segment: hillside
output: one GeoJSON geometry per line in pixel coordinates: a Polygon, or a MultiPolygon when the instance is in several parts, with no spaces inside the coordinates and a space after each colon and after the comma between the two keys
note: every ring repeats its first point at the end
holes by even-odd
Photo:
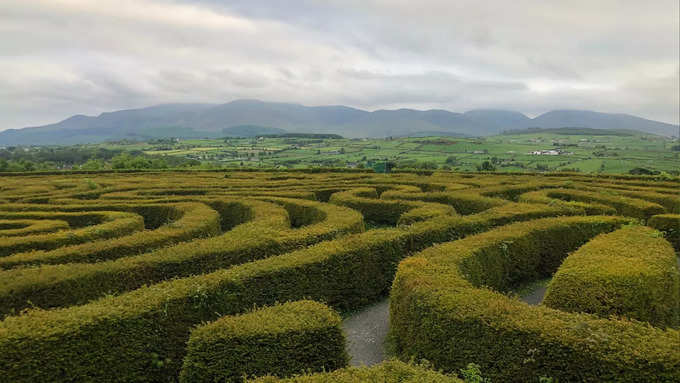
{"type": "Polygon", "coordinates": [[[532,119],[520,113],[511,111],[483,109],[459,113],[442,110],[428,110],[424,111],[409,109],[366,111],[345,106],[316,106],[310,107],[297,104],[266,102],[255,100],[237,100],[224,104],[168,104],[139,109],[124,110],[93,116],[77,115],[57,123],[43,126],[8,130],[0,132],[0,145],[57,144],[72,144],[124,139],[137,140],[167,137],[198,138],[209,138],[220,137],[234,129],[242,136],[264,134],[260,131],[264,127],[280,131],[308,133],[333,133],[348,137],[377,137],[419,135],[425,132],[439,132],[443,135],[488,136],[510,130],[525,129],[530,127],[549,128],[575,127],[597,129],[624,129],[669,136],[677,134],[678,126],[622,114],[610,114],[587,111],[563,110],[549,112],[532,119]]]}

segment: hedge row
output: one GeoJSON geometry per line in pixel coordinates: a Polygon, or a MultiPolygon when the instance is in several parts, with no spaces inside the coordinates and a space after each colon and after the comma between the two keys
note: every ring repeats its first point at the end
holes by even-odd
{"type": "Polygon", "coordinates": [[[549,197],[550,189],[529,192],[522,194],[517,198],[519,202],[536,203],[541,203],[553,206],[559,206],[565,209],[568,209],[574,212],[574,214],[590,215],[616,215],[616,209],[610,206],[598,203],[590,202],[568,201],[549,197]]]}
{"type": "Polygon", "coordinates": [[[153,283],[171,278],[203,273],[285,252],[335,237],[340,234],[364,231],[363,222],[360,214],[346,208],[309,201],[277,199],[283,203],[309,207],[301,211],[312,212],[317,209],[323,211],[324,221],[298,228],[290,228],[289,217],[285,209],[271,203],[245,199],[240,202],[252,209],[253,215],[252,219],[219,236],[182,243],[143,254],[97,263],[77,263],[58,265],[43,265],[32,268],[18,268],[0,272],[0,314],[11,314],[28,307],[50,308],[81,304],[106,294],[128,291],[149,283],[153,283]]]}
{"type": "Polygon", "coordinates": [[[412,364],[407,364],[399,361],[392,360],[370,367],[354,367],[337,370],[332,372],[301,375],[290,378],[282,379],[270,376],[252,380],[247,380],[248,383],[325,383],[329,382],[340,383],[363,383],[367,382],[384,383],[464,383],[461,379],[434,371],[425,367],[412,364]]]}
{"type": "Polygon", "coordinates": [[[446,371],[454,371],[471,362],[478,363],[493,381],[522,382],[534,380],[538,376],[549,376],[561,381],[671,382],[680,380],[680,331],[654,328],[645,323],[603,319],[589,314],[563,312],[542,306],[531,306],[501,293],[519,282],[545,276],[556,270],[564,256],[598,234],[610,231],[629,220],[619,217],[594,216],[554,218],[514,224],[464,239],[433,247],[401,262],[391,291],[390,324],[397,351],[404,358],[424,358],[446,371]]]}
{"type": "Polygon", "coordinates": [[[627,226],[612,233],[602,234],[592,240],[567,257],[551,281],[543,302],[546,306],[570,312],[583,312],[595,314],[605,318],[611,315],[622,316],[650,323],[660,327],[680,325],[680,275],[674,250],[658,231],[644,226],[627,226]]]}
{"type": "Polygon", "coordinates": [[[663,214],[659,215],[656,215],[650,218],[648,225],[663,232],[668,241],[673,245],[676,250],[680,252],[680,214],[663,214]]]}
{"type": "Polygon", "coordinates": [[[74,229],[50,233],[46,233],[17,237],[8,237],[0,238],[0,258],[16,253],[34,250],[49,250],[64,246],[88,242],[100,239],[113,238],[139,231],[144,229],[143,218],[136,214],[121,212],[108,212],[102,211],[98,212],[61,213],[57,212],[0,212],[0,219],[25,219],[36,220],[45,219],[66,221],[74,229]],[[78,228],[80,226],[87,226],[78,228]]]}
{"type": "Polygon", "coordinates": [[[341,320],[338,314],[323,304],[311,301],[297,301],[263,308],[249,313],[233,316],[226,316],[207,324],[202,325],[192,330],[187,346],[187,352],[180,375],[180,382],[242,382],[244,376],[250,377],[268,375],[284,377],[305,372],[330,371],[347,366],[348,358],[345,349],[345,339],[341,329],[341,320]]]}
{"type": "Polygon", "coordinates": [[[311,299],[324,302],[340,310],[353,309],[374,301],[387,292],[392,282],[397,263],[406,255],[435,243],[454,239],[513,221],[561,214],[561,210],[542,205],[509,203],[478,215],[467,217],[439,217],[402,228],[373,230],[324,242],[307,248],[203,275],[173,280],[139,288],[124,294],[104,298],[84,305],[52,310],[31,310],[23,315],[6,317],[0,324],[0,371],[4,371],[7,379],[17,382],[48,380],[52,381],[89,380],[166,381],[178,376],[190,329],[196,324],[214,320],[221,315],[239,314],[253,307],[300,299],[311,299]],[[153,361],[165,361],[161,367],[153,361]]]}
{"type": "Polygon", "coordinates": [[[0,219],[0,237],[11,237],[32,235],[37,234],[50,233],[71,228],[66,221],[62,220],[15,220],[0,219]]]}
{"type": "Polygon", "coordinates": [[[421,203],[417,202],[394,200],[381,200],[375,188],[357,188],[346,191],[334,193],[328,201],[333,204],[349,207],[362,213],[365,220],[381,224],[396,225],[401,215],[410,210],[421,205],[421,203]]]}
{"type": "Polygon", "coordinates": [[[41,250],[14,254],[0,259],[0,269],[6,269],[26,265],[51,264],[58,264],[70,262],[87,263],[97,262],[145,253],[158,248],[174,244],[179,242],[208,237],[218,234],[221,230],[220,226],[229,227],[232,220],[240,223],[244,221],[242,209],[249,209],[245,205],[234,202],[229,204],[228,211],[221,215],[203,203],[188,203],[161,205],[140,205],[130,209],[139,212],[144,217],[147,228],[158,228],[154,230],[147,230],[112,239],[99,240],[72,246],[58,248],[50,251],[41,250]]]}
{"type": "Polygon", "coordinates": [[[381,196],[382,199],[389,200],[393,199],[417,201],[432,202],[448,205],[452,206],[459,214],[467,215],[481,212],[488,209],[505,204],[507,201],[497,198],[484,197],[475,192],[466,190],[460,191],[456,191],[411,193],[396,190],[384,192],[381,196]]]}
{"type": "Polygon", "coordinates": [[[547,194],[548,197],[561,199],[569,201],[578,201],[588,203],[597,203],[613,207],[621,215],[645,220],[653,215],[665,213],[666,211],[661,205],[641,199],[621,196],[616,194],[600,192],[590,192],[571,189],[550,189],[547,194]]]}
{"type": "Polygon", "coordinates": [[[612,195],[620,195],[626,197],[644,200],[656,203],[662,206],[670,213],[680,214],[680,193],[676,188],[674,194],[664,194],[651,190],[647,191],[620,189],[608,189],[604,187],[593,187],[587,189],[612,195]]]}

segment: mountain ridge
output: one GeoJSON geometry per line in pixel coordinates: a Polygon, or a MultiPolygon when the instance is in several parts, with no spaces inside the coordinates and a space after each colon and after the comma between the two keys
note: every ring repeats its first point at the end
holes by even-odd
{"type": "Polygon", "coordinates": [[[468,136],[485,136],[499,134],[503,131],[535,127],[544,128],[580,127],[598,129],[631,129],[659,135],[670,136],[678,134],[678,126],[622,113],[604,113],[586,110],[560,109],[547,112],[533,118],[516,111],[497,109],[474,109],[461,113],[440,109],[421,110],[406,108],[368,111],[342,105],[306,106],[294,103],[272,102],[248,99],[240,99],[221,104],[185,103],[161,104],[143,108],[118,110],[93,116],[78,114],[52,124],[20,129],[10,129],[0,132],[0,145],[61,144],[72,144],[121,139],[138,139],[158,138],[173,134],[188,138],[203,137],[220,137],[225,129],[247,126],[269,127],[289,132],[304,133],[331,133],[351,137],[374,137],[399,136],[435,131],[468,136]]]}

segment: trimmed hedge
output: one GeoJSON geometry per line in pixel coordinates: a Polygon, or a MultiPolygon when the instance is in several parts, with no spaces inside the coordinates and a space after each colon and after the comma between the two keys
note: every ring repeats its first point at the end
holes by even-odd
{"type": "Polygon", "coordinates": [[[25,219],[13,220],[8,220],[4,219],[0,221],[0,237],[10,237],[23,236],[46,233],[51,233],[62,230],[66,230],[70,228],[69,224],[63,220],[29,220],[25,219]]]}
{"type": "Polygon", "coordinates": [[[143,218],[136,214],[121,212],[111,212],[101,211],[99,212],[62,213],[54,212],[0,212],[0,219],[27,219],[34,220],[45,219],[66,221],[72,227],[91,225],[86,227],[76,228],[70,230],[16,237],[0,237],[0,258],[16,253],[34,250],[49,250],[68,245],[78,244],[101,239],[113,238],[145,229],[143,218]]]}
{"type": "Polygon", "coordinates": [[[665,213],[667,211],[661,205],[641,199],[626,197],[617,194],[598,192],[591,192],[569,189],[552,189],[547,192],[547,197],[560,199],[568,201],[576,201],[588,203],[597,203],[613,207],[621,215],[645,220],[653,215],[665,213]]]}
{"type": "Polygon", "coordinates": [[[454,371],[471,362],[480,364],[483,371],[495,381],[526,382],[542,375],[565,381],[669,382],[680,380],[680,333],[676,330],[661,330],[639,322],[601,319],[589,314],[570,313],[539,306],[532,306],[498,292],[507,290],[517,282],[547,275],[555,270],[566,255],[599,233],[610,231],[628,220],[620,217],[593,216],[557,218],[517,223],[464,239],[433,247],[401,262],[392,288],[390,313],[391,331],[398,353],[405,358],[424,358],[446,371],[454,371]]]}
{"type": "MultiPolygon", "coordinates": [[[[50,251],[41,250],[15,254],[0,258],[0,269],[8,269],[22,265],[57,264],[72,262],[87,263],[113,259],[145,253],[158,248],[189,240],[214,236],[220,232],[220,225],[228,227],[232,224],[223,213],[221,217],[217,212],[204,204],[196,203],[183,203],[168,205],[143,205],[137,206],[133,209],[143,215],[147,227],[157,228],[157,230],[146,230],[116,238],[90,242],[72,246],[58,248],[50,251]],[[164,210],[166,214],[151,214],[149,210],[164,210]],[[175,213],[180,218],[174,217],[175,213]]],[[[243,221],[244,212],[240,212],[239,208],[248,210],[247,206],[237,203],[231,203],[228,208],[234,216],[233,223],[243,221]]]]}
{"type": "Polygon", "coordinates": [[[553,206],[559,206],[563,208],[571,210],[574,214],[591,215],[615,215],[617,211],[613,207],[598,203],[590,202],[568,201],[552,198],[548,196],[550,189],[545,190],[541,190],[524,193],[519,196],[517,201],[531,203],[542,203],[553,206]]]}
{"type": "Polygon", "coordinates": [[[628,226],[614,232],[600,235],[589,242],[567,257],[554,276],[548,287],[543,303],[547,306],[565,311],[590,313],[605,317],[612,315],[621,316],[647,322],[660,327],[670,326],[674,327],[680,325],[680,275],[674,250],[658,231],[644,226],[628,226]]]}
{"type": "Polygon", "coordinates": [[[379,199],[377,191],[373,188],[357,188],[347,191],[334,193],[328,201],[333,204],[349,207],[362,213],[365,220],[383,224],[396,225],[401,215],[421,204],[407,201],[391,200],[387,200],[379,199]]]}
{"type": "Polygon", "coordinates": [[[384,192],[381,196],[382,199],[389,200],[393,199],[419,201],[433,202],[452,206],[458,214],[467,215],[481,212],[491,208],[504,205],[508,201],[498,198],[484,197],[475,192],[465,189],[461,191],[413,193],[405,192],[396,190],[384,192]]]}
{"type": "Polygon", "coordinates": [[[311,301],[297,301],[263,308],[241,315],[223,317],[214,322],[199,326],[191,332],[180,376],[180,382],[243,382],[243,377],[270,375],[285,377],[304,372],[317,372],[341,368],[347,365],[348,357],[345,351],[345,339],[341,329],[341,320],[339,315],[323,304],[311,301]]]}
{"type": "MultiPolygon", "coordinates": [[[[27,307],[48,308],[82,304],[107,294],[128,291],[147,284],[175,277],[199,274],[230,266],[263,258],[336,237],[340,234],[364,231],[363,222],[360,214],[346,208],[310,201],[282,199],[278,202],[313,208],[300,210],[310,212],[315,208],[323,211],[324,221],[294,229],[289,227],[289,216],[284,208],[268,202],[241,200],[253,210],[253,219],[219,236],[197,240],[159,249],[149,253],[96,263],[77,263],[58,265],[44,265],[32,268],[22,268],[0,271],[0,314],[13,314],[27,307]]],[[[317,218],[308,218],[309,223],[317,218]]]]}
{"type": "Polygon", "coordinates": [[[354,367],[342,369],[332,372],[303,375],[296,376],[291,378],[283,379],[270,376],[252,380],[247,380],[248,383],[324,383],[328,382],[341,383],[362,383],[366,382],[385,383],[464,383],[461,379],[434,371],[427,368],[412,364],[408,364],[394,360],[390,360],[371,367],[354,367]]]}
{"type": "Polygon", "coordinates": [[[650,218],[648,225],[664,233],[664,234],[667,239],[674,247],[678,251],[680,251],[680,214],[662,214],[660,215],[656,215],[650,218]]]}
{"type": "Polygon", "coordinates": [[[374,301],[388,291],[399,261],[410,252],[420,250],[436,242],[446,241],[513,221],[560,214],[561,210],[539,205],[510,203],[475,216],[465,217],[440,217],[411,225],[406,229],[381,229],[344,237],[285,254],[198,276],[183,278],[142,287],[125,294],[103,298],[85,305],[53,310],[31,310],[21,316],[9,316],[0,323],[0,368],[11,381],[20,382],[42,380],[61,381],[89,379],[93,380],[166,381],[177,376],[191,327],[202,322],[215,320],[217,316],[239,314],[253,307],[300,299],[311,299],[324,302],[339,310],[352,310],[374,301]],[[153,362],[159,359],[166,362],[160,366],[153,362]]]}

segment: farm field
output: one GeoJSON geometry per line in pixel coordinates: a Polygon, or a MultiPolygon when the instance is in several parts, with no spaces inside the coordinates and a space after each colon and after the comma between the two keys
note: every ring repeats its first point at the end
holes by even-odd
{"type": "MultiPolygon", "coordinates": [[[[566,173],[518,174],[448,172],[379,174],[368,171],[203,171],[34,175],[29,173],[0,177],[0,382],[132,381],[137,382],[242,382],[245,375],[251,382],[337,382],[384,381],[470,382],[482,377],[494,382],[569,382],[573,381],[680,382],[680,178],[566,173]],[[350,345],[351,338],[365,338],[373,329],[386,339],[350,345]]],[[[263,150],[303,161],[318,151],[340,151],[347,162],[373,152],[432,162],[455,155],[463,168],[477,159],[469,151],[488,150],[487,157],[514,151],[516,160],[532,161],[527,135],[508,135],[485,139],[431,138],[362,141],[325,139],[313,144],[285,143],[283,138],[229,140],[228,145],[273,161],[263,150]]],[[[583,172],[610,166],[620,172],[646,155],[658,155],[654,165],[670,170],[674,160],[665,140],[633,145],[630,137],[609,138],[597,142],[575,141],[573,159],[550,159],[549,170],[583,166],[583,172]],[[609,157],[589,160],[586,155],[598,145],[632,153],[616,166],[609,157]]],[[[195,140],[195,147],[163,149],[168,156],[225,152],[225,141],[195,140]]],[[[136,150],[159,151],[139,143],[136,150]]]]}
{"type": "Polygon", "coordinates": [[[588,173],[626,173],[636,168],[644,168],[652,171],[677,173],[680,169],[680,151],[671,150],[678,143],[665,137],[632,133],[612,133],[601,135],[576,134],[540,132],[521,134],[507,134],[482,138],[424,137],[375,139],[283,138],[269,137],[183,140],[175,142],[151,143],[128,143],[124,145],[99,144],[98,147],[144,153],[153,156],[174,156],[226,167],[302,168],[313,167],[359,167],[372,168],[389,161],[397,168],[437,168],[461,171],[476,171],[487,160],[496,171],[509,172],[546,171],[572,171],[588,173]]]}

